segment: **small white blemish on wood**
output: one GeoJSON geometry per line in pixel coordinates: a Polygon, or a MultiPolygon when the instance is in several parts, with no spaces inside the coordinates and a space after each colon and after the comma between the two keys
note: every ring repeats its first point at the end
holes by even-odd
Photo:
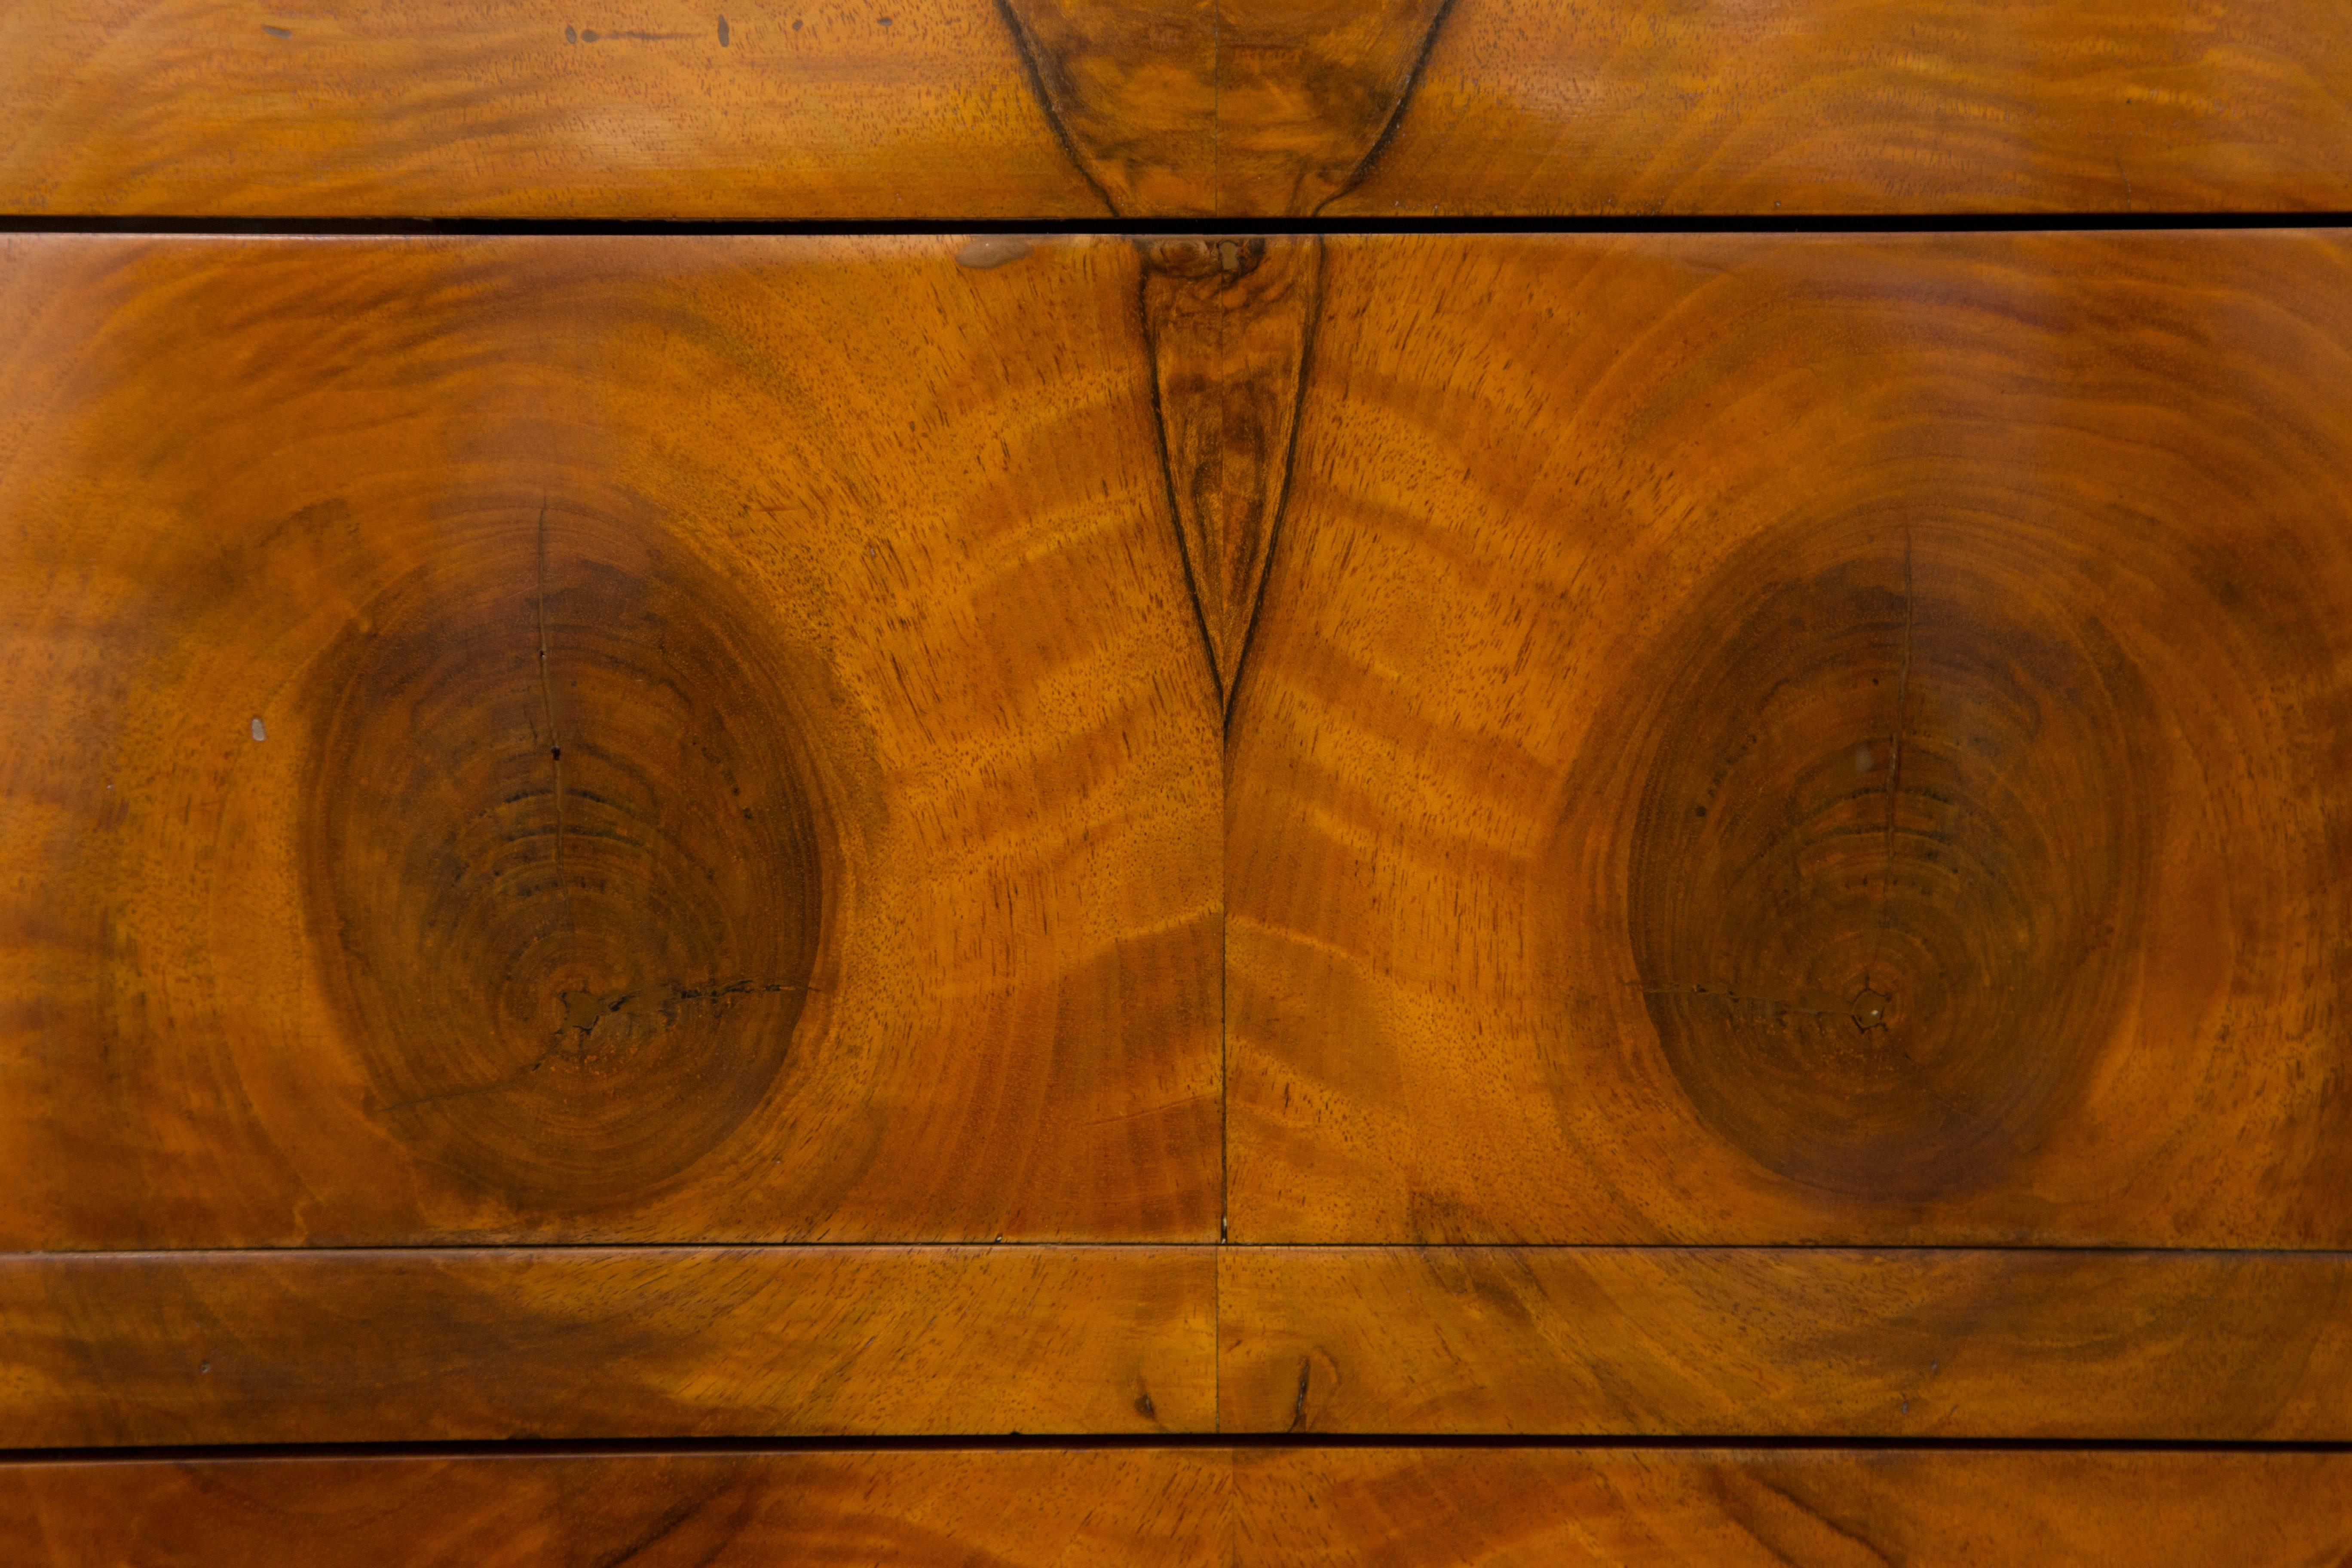
{"type": "Polygon", "coordinates": [[[266,742],[267,737],[265,726],[262,719],[255,716],[250,722],[249,730],[252,740],[257,742],[266,742]]]}
{"type": "Polygon", "coordinates": [[[1023,258],[1031,254],[1036,242],[1029,237],[1012,235],[983,235],[972,237],[957,253],[956,260],[962,267],[976,269],[992,269],[1023,258]]]}

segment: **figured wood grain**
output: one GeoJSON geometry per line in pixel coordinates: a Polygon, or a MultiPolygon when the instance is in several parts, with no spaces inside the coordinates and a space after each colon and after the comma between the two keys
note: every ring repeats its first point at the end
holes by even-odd
{"type": "Polygon", "coordinates": [[[928,1564],[1206,1564],[1222,1561],[1230,1460],[1222,1450],[636,1454],[625,1457],[138,1460],[0,1466],[0,1534],[17,1543],[15,1562],[50,1568],[122,1564],[165,1568],[199,1564],[465,1564],[471,1568],[572,1568],[576,1565],[928,1564]]]}
{"type": "Polygon", "coordinates": [[[1236,1241],[2054,1244],[2326,1247],[2352,1243],[2344,948],[2352,929],[2352,404],[2317,391],[2352,384],[2352,254],[2336,234],[1328,240],[1287,507],[1229,721],[1227,891],[1230,1236],[1236,1241]]]}
{"type": "Polygon", "coordinates": [[[2352,1259],[2339,1254],[2012,1249],[1231,1247],[1219,1251],[1220,1425],[1227,1432],[2329,1441],[2352,1440],[2352,1259]]]}
{"type": "Polygon", "coordinates": [[[89,0],[0,7],[0,207],[12,212],[325,216],[478,215],[564,218],[882,218],[1108,216],[1037,98],[1018,40],[992,0],[884,0],[880,4],[642,0],[626,6],[406,0],[362,7],[250,6],[220,0],[89,0]]]}
{"type": "Polygon", "coordinates": [[[1142,242],[1146,258],[1141,307],[1150,350],[1171,510],[1181,533],[1202,629],[1222,696],[1229,700],[1242,667],[1286,493],[1297,420],[1318,305],[1321,242],[1314,237],[1181,238],[1142,242]]]}
{"type": "Polygon", "coordinates": [[[2338,1562],[2352,1546],[2352,1459],[2342,1454],[1828,1451],[1306,1448],[1237,1452],[1231,1488],[1237,1546],[1233,1561],[1257,1568],[1307,1568],[1310,1564],[1437,1565],[1712,1563],[1860,1568],[1888,1564],[2100,1563],[2298,1565],[2338,1562]]]}
{"type": "Polygon", "coordinates": [[[1217,0],[999,0],[999,9],[1018,44],[1037,100],[1105,211],[1125,216],[1204,216],[1216,212],[1220,151],[1217,139],[1217,0]]]}
{"type": "Polygon", "coordinates": [[[1218,9],[1218,210],[1228,215],[1316,215],[1339,205],[1385,154],[1388,141],[1398,130],[1452,0],[1227,0],[1218,9]]]}
{"type": "Polygon", "coordinates": [[[495,1239],[781,1240],[1208,1239],[1217,1227],[1220,711],[1165,489],[1135,249],[1122,242],[1056,244],[984,268],[936,240],[183,241],[13,237],[0,275],[0,1162],[10,1193],[0,1245],[45,1248],[495,1239]]]}
{"type": "Polygon", "coordinates": [[[1213,1255],[1205,1248],[1009,1247],[993,1247],[294,1249],[0,1257],[0,1431],[16,1447],[602,1438],[1209,1430],[1214,1422],[1213,1255]]]}
{"type": "Polygon", "coordinates": [[[908,219],[974,217],[2036,211],[2338,210],[2352,205],[2352,36],[2326,0],[1817,1],[1772,8],[1557,0],[866,0],[811,5],[751,0],[721,8],[652,0],[622,15],[537,4],[493,12],[469,0],[402,0],[356,12],[247,9],[218,0],[92,0],[0,10],[0,210],[37,214],[908,219]]]}
{"type": "Polygon", "coordinates": [[[1675,0],[1452,0],[1426,42],[1427,58],[1375,162],[1318,209],[1333,216],[1570,214],[1579,215],[2340,210],[2352,205],[2352,32],[2328,0],[1812,0],[1787,5],[1688,5],[1675,0]]]}
{"type": "Polygon", "coordinates": [[[1036,75],[1038,95],[1108,206],[1126,216],[1311,215],[1358,181],[1408,97],[1442,4],[1437,0],[1163,0],[1140,6],[1120,0],[1004,0],[1036,75]]]}
{"type": "Polygon", "coordinates": [[[83,1461],[0,1465],[0,1526],[25,1563],[56,1568],[95,1565],[463,1563],[504,1568],[590,1564],[940,1563],[1073,1564],[1106,1562],[1291,1568],[1312,1564],[1713,1563],[1734,1564],[2231,1563],[2283,1568],[2334,1560],[2352,1545],[2352,1461],[2338,1454],[1511,1449],[1147,1449],[83,1461]]]}

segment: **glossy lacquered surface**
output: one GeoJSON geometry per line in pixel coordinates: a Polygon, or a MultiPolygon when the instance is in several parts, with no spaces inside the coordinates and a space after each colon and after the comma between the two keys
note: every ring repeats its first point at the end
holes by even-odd
{"type": "Polygon", "coordinates": [[[2281,1565],[2336,1560],[2352,1542],[2345,1456],[2297,1454],[1690,1450],[1601,1453],[1570,1448],[1446,1450],[1401,1448],[1237,1454],[1234,1471],[1235,1564],[1530,1565],[1547,1563],[1865,1565],[2241,1562],[2281,1565]]]}
{"type": "Polygon", "coordinates": [[[1218,1424],[1234,1433],[1518,1436],[1592,1434],[1610,1436],[2352,1443],[2352,1317],[2343,1306],[2352,1272],[2344,1255],[2002,1248],[1384,1247],[1225,1247],[1219,1256],[1218,1424]]]}
{"type": "Polygon", "coordinates": [[[74,1447],[603,1438],[996,1436],[1017,1433],[1339,1436],[2006,1439],[2192,1442],[2352,1442],[2342,1387],[2352,1372],[2352,1288],[2342,1255],[1984,1249],[1006,1247],[280,1249],[23,1256],[0,1259],[0,1421],[20,1446],[74,1447]]]}
{"type": "Polygon", "coordinates": [[[2352,1241],[2344,971],[2352,841],[2345,605],[2352,602],[2352,407],[2326,392],[2352,376],[2352,255],[2333,233],[1328,240],[1286,504],[1226,737],[1228,1233],[1245,1242],[2056,1245],[2329,1248],[2352,1241]]]}
{"type": "Polygon", "coordinates": [[[779,1241],[1210,1240],[1218,1231],[1219,706],[1165,493],[1130,246],[1062,244],[1016,267],[969,267],[948,241],[155,241],[15,237],[6,242],[0,445],[0,713],[5,715],[0,1152],[14,1193],[0,1243],[47,1249],[515,1240],[779,1241]]]}
{"type": "Polygon", "coordinates": [[[0,1532],[58,1564],[136,1563],[147,1568],[231,1563],[265,1565],[320,1563],[568,1568],[591,1564],[968,1564],[1067,1565],[1118,1562],[1184,1568],[1223,1561],[1228,1464],[1222,1453],[1149,1451],[1051,1451],[898,1452],[487,1458],[221,1460],[0,1466],[0,1532]]]}
{"type": "Polygon", "coordinates": [[[1382,0],[1363,5],[1324,0],[735,0],[723,10],[664,0],[604,16],[550,5],[407,0],[355,10],[257,10],[224,0],[84,0],[0,9],[0,208],[25,214],[907,219],[1558,214],[1566,215],[2343,210],[2352,198],[2352,37],[2327,0],[1941,0],[1896,7],[1869,0],[1692,7],[1662,0],[1382,0]]]}
{"type": "Polygon", "coordinates": [[[2352,254],[2333,231],[1926,235],[225,238],[11,235],[0,245],[0,1434],[17,1446],[1233,1437],[1236,1450],[971,1451],[408,1455],[16,1465],[0,1471],[0,1520],[58,1562],[280,1555],[700,1559],[1296,1562],[2067,1559],[2320,1561],[2345,1549],[2338,1454],[2275,1447],[2352,1442],[2345,1015],[2352,649],[2352,254]],[[1575,1449],[1578,1438],[1768,1447],[1575,1449]]]}
{"type": "Polygon", "coordinates": [[[1213,1248],[999,1247],[591,1247],[199,1251],[0,1258],[0,1427],[16,1447],[611,1438],[1209,1432],[1216,1421],[1213,1248]]]}
{"type": "Polygon", "coordinates": [[[914,1452],[76,1463],[0,1466],[0,1530],[57,1564],[403,1563],[520,1565],[855,1563],[1070,1565],[1108,1562],[1231,1568],[1303,1568],[1309,1564],[1769,1563],[2231,1563],[2274,1568],[2332,1561],[2352,1544],[2352,1468],[2342,1455],[2138,1454],[1401,1448],[1307,1451],[1142,1448],[1113,1451],[914,1452]]]}

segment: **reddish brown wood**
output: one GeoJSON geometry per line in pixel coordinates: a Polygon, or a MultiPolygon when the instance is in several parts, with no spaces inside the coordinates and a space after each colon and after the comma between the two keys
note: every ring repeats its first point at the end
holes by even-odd
{"type": "Polygon", "coordinates": [[[1234,1432],[2352,1441],[2352,1258],[2312,1254],[1945,1249],[1462,1247],[1230,1247],[1219,1251],[1220,1428],[1234,1432]]]}
{"type": "Polygon", "coordinates": [[[1252,1568],[1553,1563],[1781,1564],[2098,1563],[2303,1568],[2352,1549],[2352,1461],[2336,1454],[1823,1452],[1311,1448],[687,1455],[456,1458],[203,1460],[0,1465],[0,1529],[37,1563],[147,1565],[459,1563],[485,1565],[866,1563],[1067,1565],[1108,1563],[1252,1568]]]}
{"type": "Polygon", "coordinates": [[[0,1258],[0,1434],[23,1447],[594,1437],[1200,1431],[1214,1424],[1214,1255],[1208,1248],[1005,1247],[564,1248],[152,1253],[0,1258]]]}
{"type": "Polygon", "coordinates": [[[1814,0],[1781,6],[1686,5],[1674,0],[1454,0],[1435,30],[1417,82],[1375,164],[1320,210],[1335,215],[1531,213],[1596,215],[2340,210],[2352,205],[2352,37],[2330,5],[2264,0],[1814,0]]]}
{"type": "Polygon", "coordinates": [[[2327,0],[1822,0],[1767,9],[1640,0],[871,0],[857,4],[645,0],[624,16],[458,0],[394,0],[360,11],[256,11],[222,0],[89,0],[71,5],[18,5],[0,20],[0,207],[17,212],[899,219],[1023,216],[2266,210],[2352,206],[2352,37],[2327,0]]]}
{"type": "Polygon", "coordinates": [[[0,242],[0,1245],[30,1247],[521,1240],[1210,1239],[1218,1227],[1220,707],[1164,480],[1135,249],[1121,240],[1055,242],[983,268],[954,239],[175,240],[15,236],[0,242]]]}
{"type": "Polygon", "coordinates": [[[1215,212],[1221,153],[1217,134],[1218,0],[998,0],[997,10],[1018,46],[1036,101],[1105,210],[1125,217],[1206,216],[1215,212]]]}
{"type": "Polygon", "coordinates": [[[463,1563],[476,1568],[573,1568],[625,1563],[653,1568],[875,1563],[1070,1568],[1111,1562],[1177,1568],[1223,1562],[1229,1458],[1221,1450],[1043,1450],[461,1458],[218,1460],[0,1465],[0,1531],[22,1563],[184,1568],[232,1563],[259,1568],[463,1563]]]}
{"type": "MultiPolygon", "coordinates": [[[[17,1199],[0,1255],[0,1440],[32,1445],[1225,1431],[2352,1443],[2352,1256],[2348,1245],[2343,1033],[2352,437],[2352,267],[2332,234],[1839,237],[422,242],[0,240],[0,1162],[17,1199]],[[401,1247],[386,1241],[1207,1239],[1378,1246],[401,1247]]],[[[684,211],[1074,189],[1105,211],[1534,209],[2095,204],[2106,174],[2177,205],[2313,203],[2337,190],[2339,44],[2278,32],[2295,9],[2031,15],[2013,37],[1958,2],[1914,19],[1918,58],[1891,60],[1878,11],[1823,4],[1810,26],[1494,3],[1136,7],[1013,0],[993,56],[938,5],[887,19],[956,65],[919,103],[829,16],[809,39],[834,130],[876,159],[685,174],[684,211]],[[1515,45],[1595,95],[1530,127],[1515,45]],[[976,129],[956,159],[923,161],[942,102],[976,129]],[[1858,121],[1827,113],[1857,81],[1895,83],[1858,121]]],[[[1490,1449],[565,1456],[0,1466],[0,1527],[60,1560],[350,1560],[425,1550],[484,1560],[1519,1561],[2327,1560],[2352,1537],[2340,1454],[1490,1449]]],[[[431,41],[396,112],[414,159],[363,171],[335,107],[206,129],[200,152],[75,188],[244,209],[257,149],[320,159],[320,205],[471,188],[450,170],[549,134],[544,210],[595,198],[566,88],[491,135],[431,98],[498,65],[475,39],[431,41]]],[[[635,212],[709,129],[677,123],[612,188],[635,212]]],[[[651,55],[632,110],[694,116],[673,58],[651,55]]],[[[89,104],[78,78],[0,169],[89,104]]],[[[140,34],[212,13],[193,1],[123,18],[140,34]]],[[[575,27],[566,49],[681,40],[575,27]]],[[[76,21],[6,19],[45,47],[76,21]]]]}
{"type": "Polygon", "coordinates": [[[1363,1564],[1390,1568],[1554,1563],[1782,1565],[1819,1568],[2021,1563],[2247,1564],[2280,1568],[2338,1562],[2352,1549],[2352,1458],[2340,1454],[1839,1452],[1710,1450],[1660,1452],[1535,1449],[1311,1449],[1239,1452],[1232,1482],[1237,1563],[1264,1568],[1363,1564]]]}
{"type": "Polygon", "coordinates": [[[1250,1242],[2352,1246],[2352,1056],[2344,963],[2352,913],[2352,258],[2341,235],[2221,234],[1330,238],[1287,501],[1228,727],[1226,999],[1230,1236],[1250,1242]]]}
{"type": "Polygon", "coordinates": [[[1187,563],[1222,694],[1231,697],[1259,605],[1278,518],[1286,500],[1297,418],[1319,302],[1321,243],[1318,238],[1247,238],[1148,241],[1142,307],[1155,376],[1171,510],[1183,535],[1187,563]]]}
{"type": "Polygon", "coordinates": [[[1101,216],[1108,210],[1056,132],[1016,38],[993,0],[890,0],[885,5],[808,5],[788,0],[641,0],[620,11],[591,5],[484,5],[477,0],[398,0],[361,7],[257,7],[215,0],[88,0],[88,4],[11,5],[0,25],[0,209],[37,214],[512,215],[542,217],[752,217],[1101,216]]]}

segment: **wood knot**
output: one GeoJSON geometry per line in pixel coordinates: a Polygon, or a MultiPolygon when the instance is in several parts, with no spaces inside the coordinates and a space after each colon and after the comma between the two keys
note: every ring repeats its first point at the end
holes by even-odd
{"type": "Polygon", "coordinates": [[[1250,275],[1264,262],[1267,243],[1262,236],[1244,237],[1177,237],[1139,239],[1137,243],[1149,268],[1162,275],[1197,280],[1233,280],[1250,275]]]}

